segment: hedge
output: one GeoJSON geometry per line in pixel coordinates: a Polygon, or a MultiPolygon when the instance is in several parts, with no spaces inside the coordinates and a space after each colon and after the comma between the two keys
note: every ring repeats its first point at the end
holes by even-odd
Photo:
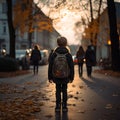
{"type": "Polygon", "coordinates": [[[4,72],[15,71],[19,69],[19,65],[17,61],[15,59],[8,57],[0,57],[0,72],[4,72]]]}

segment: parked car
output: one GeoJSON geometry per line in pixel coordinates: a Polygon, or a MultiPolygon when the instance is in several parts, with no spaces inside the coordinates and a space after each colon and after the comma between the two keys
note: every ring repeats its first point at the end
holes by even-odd
{"type": "MultiPolygon", "coordinates": [[[[73,55],[72,57],[73,59],[74,65],[78,64],[78,60],[76,56],[77,55],[73,55]]],[[[84,58],[83,60],[85,64],[86,60],[86,59],[84,58]]]]}
{"type": "Polygon", "coordinates": [[[30,61],[30,53],[28,49],[22,49],[20,50],[16,50],[15,52],[16,56],[16,60],[17,60],[20,66],[22,66],[22,69],[29,69],[30,61]]]}
{"type": "Polygon", "coordinates": [[[78,64],[78,61],[76,55],[73,55],[72,57],[73,59],[74,65],[78,64]]]}
{"type": "Polygon", "coordinates": [[[23,56],[24,58],[26,51],[27,50],[20,49],[19,50],[15,50],[15,54],[16,60],[18,60],[19,63],[21,64],[23,56]]]}

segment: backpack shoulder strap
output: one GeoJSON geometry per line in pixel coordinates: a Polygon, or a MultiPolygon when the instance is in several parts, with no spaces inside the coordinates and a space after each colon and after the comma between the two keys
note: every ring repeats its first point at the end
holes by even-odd
{"type": "Polygon", "coordinates": [[[61,54],[55,51],[54,53],[56,53],[56,55],[60,55],[63,56],[64,55],[65,56],[69,53],[65,53],[61,54]]]}

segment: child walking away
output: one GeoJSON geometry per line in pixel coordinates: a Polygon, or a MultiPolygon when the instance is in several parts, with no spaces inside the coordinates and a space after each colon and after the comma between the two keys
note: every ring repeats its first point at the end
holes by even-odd
{"type": "Polygon", "coordinates": [[[67,47],[67,39],[64,37],[59,37],[57,40],[58,47],[55,49],[53,53],[49,62],[48,73],[48,78],[50,83],[54,82],[56,86],[56,104],[55,111],[58,112],[61,110],[61,106],[63,112],[67,112],[68,111],[67,104],[67,93],[68,83],[72,83],[72,82],[74,79],[74,65],[73,61],[72,56],[69,51],[67,47]]]}

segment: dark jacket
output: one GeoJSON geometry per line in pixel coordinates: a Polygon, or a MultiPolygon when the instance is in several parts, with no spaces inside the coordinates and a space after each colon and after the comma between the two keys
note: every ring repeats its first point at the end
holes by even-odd
{"type": "Polygon", "coordinates": [[[86,63],[87,66],[94,66],[96,63],[95,54],[94,50],[91,49],[91,46],[88,46],[88,50],[87,48],[85,55],[86,63]]]}
{"type": "Polygon", "coordinates": [[[49,80],[53,80],[54,83],[60,83],[60,84],[64,83],[68,83],[69,81],[73,81],[74,77],[74,65],[73,60],[71,55],[66,47],[57,47],[53,53],[49,62],[48,71],[48,78],[49,80]],[[65,78],[61,79],[55,78],[54,77],[52,73],[52,69],[55,57],[57,56],[56,52],[60,54],[66,54],[67,59],[68,64],[70,68],[70,76],[69,77],[64,79],[65,78]],[[69,53],[67,54],[65,53],[69,53]]]}
{"type": "Polygon", "coordinates": [[[85,53],[83,51],[82,53],[78,51],[77,50],[76,56],[78,60],[78,63],[84,63],[85,53]]]}
{"type": "Polygon", "coordinates": [[[41,54],[39,50],[36,49],[32,50],[32,51],[30,60],[34,62],[37,62],[41,60],[41,54]]]}

